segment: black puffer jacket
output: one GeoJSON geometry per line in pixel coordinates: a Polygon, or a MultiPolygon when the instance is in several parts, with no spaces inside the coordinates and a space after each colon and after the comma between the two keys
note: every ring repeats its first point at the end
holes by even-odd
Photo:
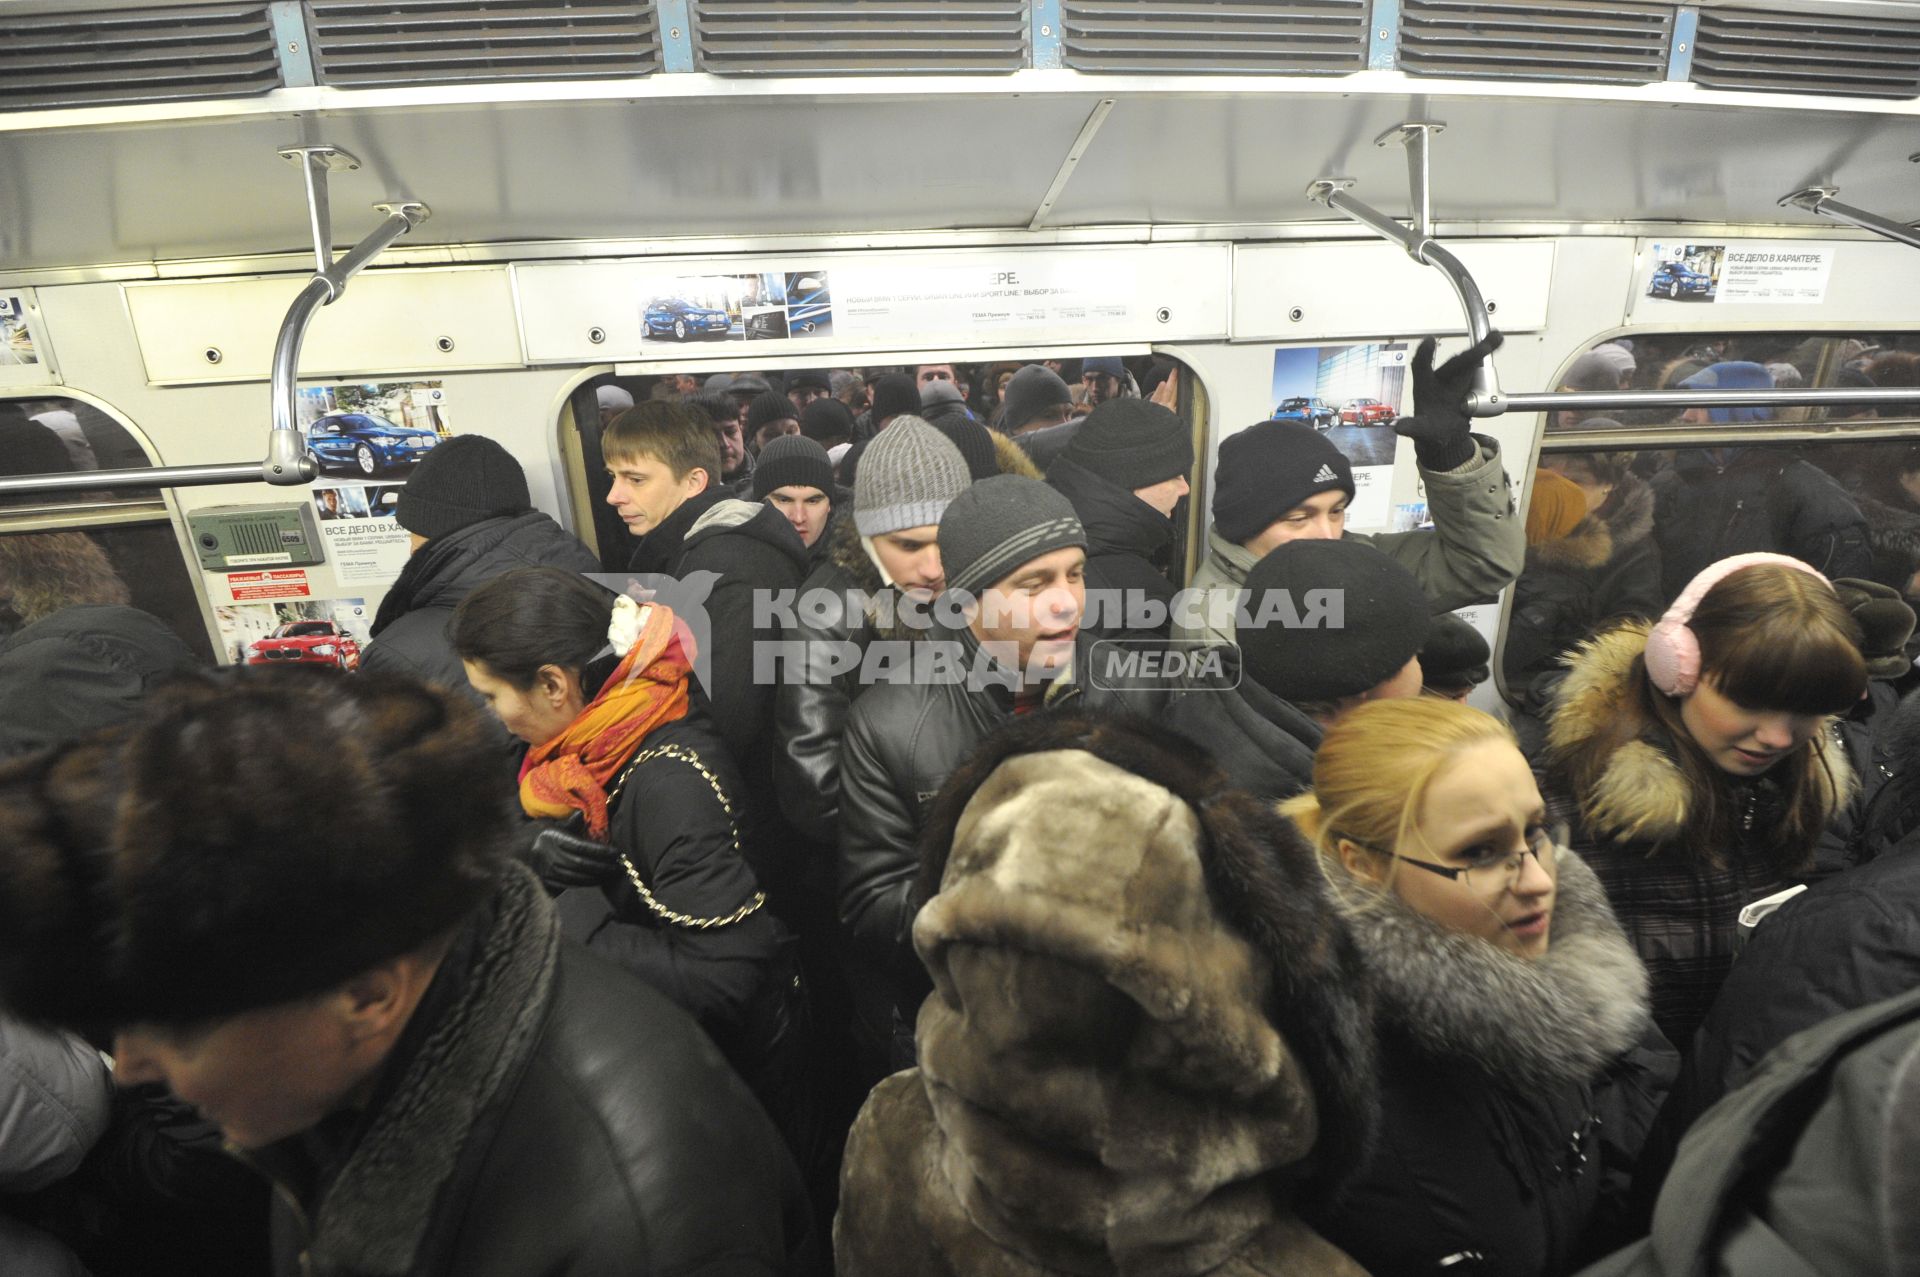
{"type": "Polygon", "coordinates": [[[1655,536],[1660,552],[1664,598],[1675,598],[1696,574],[1719,559],[1750,552],[1781,553],[1802,559],[1830,578],[1872,576],[1865,517],[1843,488],[1828,475],[1806,462],[1758,449],[1733,449],[1719,465],[1702,449],[1679,452],[1674,469],[1655,478],[1655,536]]]}
{"type": "Polygon", "coordinates": [[[522,514],[492,518],[428,540],[413,554],[380,606],[361,663],[362,671],[403,674],[475,697],[447,635],[455,609],[474,590],[508,571],[529,567],[555,567],[579,573],[600,572],[599,559],[543,512],[529,511],[522,514]]]}
{"type": "Polygon", "coordinates": [[[1175,591],[1165,572],[1174,542],[1174,522],[1134,495],[1062,454],[1047,468],[1047,482],[1068,498],[1088,537],[1085,577],[1089,608],[1086,625],[1099,637],[1118,637],[1126,634],[1165,637],[1171,629],[1170,607],[1175,591]],[[1132,624],[1131,612],[1142,605],[1157,605],[1158,624],[1132,624]]]}
{"type": "Polygon", "coordinates": [[[153,615],[118,603],[70,606],[21,628],[0,644],[0,757],[42,748],[128,718],[152,688],[171,677],[202,666],[180,639],[153,615]]]}
{"type": "Polygon", "coordinates": [[[1522,575],[1517,579],[1502,660],[1509,690],[1516,693],[1553,668],[1559,657],[1612,623],[1633,619],[1657,619],[1664,611],[1659,551],[1653,539],[1654,493],[1644,480],[1628,473],[1604,506],[1582,518],[1564,538],[1529,547],[1522,575]]]}
{"type": "Polygon", "coordinates": [[[1551,948],[1533,961],[1505,953],[1480,938],[1447,930],[1389,897],[1353,896],[1344,903],[1380,1002],[1382,1137],[1371,1165],[1336,1207],[1304,1211],[1307,1222],[1371,1273],[1559,1277],[1583,1259],[1628,1239],[1615,1230],[1630,1171],[1677,1068],[1676,1056],[1647,1022],[1647,978],[1606,904],[1604,893],[1576,856],[1560,859],[1551,948]]]}
{"type": "MultiPolygon", "coordinates": [[[[949,776],[984,737],[1014,716],[1014,695],[1003,686],[969,687],[964,678],[955,681],[883,684],[869,688],[853,706],[847,722],[841,758],[841,830],[838,887],[840,916],[863,966],[914,986],[922,980],[909,936],[915,908],[911,893],[918,864],[916,843],[928,805],[949,776]]],[[[1048,686],[1044,704],[1051,706],[1078,700],[1090,707],[1111,707],[1153,717],[1164,708],[1166,692],[1152,688],[1118,691],[1084,685],[1071,670],[1048,686]]],[[[951,644],[964,670],[972,667],[981,650],[969,632],[935,630],[927,640],[951,644]]],[[[1074,670],[1087,670],[1094,638],[1083,632],[1075,642],[1074,670]]]]}
{"type": "Polygon", "coordinates": [[[564,890],[556,900],[564,933],[630,969],[695,1017],[745,1077],[755,1081],[782,1052],[792,1030],[781,970],[784,931],[765,906],[728,925],[697,927],[695,922],[732,917],[752,903],[761,888],[738,842],[742,781],[717,736],[697,712],[650,732],[615,791],[609,841],[633,866],[634,876],[622,871],[608,886],[564,890]]]}
{"type": "Polygon", "coordinates": [[[1236,786],[1268,802],[1279,802],[1311,787],[1313,759],[1323,733],[1319,725],[1290,703],[1265,689],[1240,671],[1237,648],[1219,647],[1223,670],[1179,692],[1168,706],[1164,722],[1211,754],[1236,786]]]}
{"type": "Polygon", "coordinates": [[[334,1277],[519,1277],[533,1273],[604,1277],[759,1277],[816,1271],[798,1174],[768,1119],[690,1018],[642,982],[561,939],[552,908],[531,876],[516,868],[463,932],[391,1055],[366,1112],[341,1114],[250,1159],[283,1188],[275,1204],[276,1273],[334,1277]]]}

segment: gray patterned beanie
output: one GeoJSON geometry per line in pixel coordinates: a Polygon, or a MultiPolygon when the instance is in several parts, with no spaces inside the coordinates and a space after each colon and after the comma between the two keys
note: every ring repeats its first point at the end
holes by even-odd
{"type": "Polygon", "coordinates": [[[948,504],[966,490],[971,480],[964,457],[942,432],[920,417],[902,414],[875,437],[860,456],[854,483],[854,521],[858,533],[868,537],[940,523],[948,504]]]}

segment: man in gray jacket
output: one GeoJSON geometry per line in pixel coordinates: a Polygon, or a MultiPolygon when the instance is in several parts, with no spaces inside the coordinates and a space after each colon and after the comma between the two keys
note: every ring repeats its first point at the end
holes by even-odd
{"type": "MultiPolygon", "coordinates": [[[[103,1056],[72,1034],[30,1025],[12,1017],[0,1015],[0,1195],[35,1192],[72,1174],[108,1127],[112,1086],[103,1056]]],[[[73,1253],[49,1235],[17,1219],[0,1204],[0,1271],[15,1277],[84,1277],[85,1271],[73,1253]]]]}
{"type": "Polygon", "coordinates": [[[1411,438],[1435,527],[1429,530],[1368,535],[1345,532],[1345,513],[1355,491],[1350,461],[1306,423],[1266,421],[1227,438],[1220,447],[1206,557],[1190,585],[1207,593],[1206,602],[1175,610],[1174,638],[1224,643],[1234,639],[1232,598],[1244,587],[1249,569],[1277,545],[1303,538],[1364,540],[1396,559],[1414,573],[1437,614],[1491,599],[1520,574],[1525,556],[1524,522],[1514,513],[1511,486],[1494,439],[1471,433],[1465,403],[1474,372],[1502,340],[1496,333],[1434,370],[1432,338],[1423,342],[1413,358],[1415,415],[1396,421],[1395,432],[1411,438]]]}

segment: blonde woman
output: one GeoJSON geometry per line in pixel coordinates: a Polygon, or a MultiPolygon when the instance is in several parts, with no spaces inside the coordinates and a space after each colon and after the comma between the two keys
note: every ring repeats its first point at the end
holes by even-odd
{"type": "Polygon", "coordinates": [[[1554,830],[1528,764],[1503,723],[1454,701],[1424,698],[1363,704],[1330,728],[1315,758],[1313,789],[1281,806],[1316,848],[1377,991],[1383,1118],[1381,1143],[1352,1192],[1308,1221],[1371,1272],[1551,1277],[1618,1241],[1606,1222],[1622,1185],[1605,1192],[1608,1168],[1630,1166],[1677,1063],[1650,1025],[1646,976],[1593,875],[1554,830]]]}

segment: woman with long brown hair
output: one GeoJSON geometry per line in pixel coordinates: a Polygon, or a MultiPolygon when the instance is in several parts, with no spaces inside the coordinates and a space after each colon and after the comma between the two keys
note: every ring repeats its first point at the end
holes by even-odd
{"type": "Polygon", "coordinates": [[[1652,976],[1654,1020],[1684,1052],[1732,963],[1740,909],[1787,886],[1809,863],[1817,837],[1852,789],[1853,775],[1831,721],[1858,701],[1868,682],[1857,626],[1825,578],[1798,559],[1751,553],[1719,561],[1697,575],[1655,626],[1636,621],[1601,634],[1572,656],[1548,718],[1548,778],[1553,793],[1571,810],[1574,846],[1593,867],[1652,976]]]}

